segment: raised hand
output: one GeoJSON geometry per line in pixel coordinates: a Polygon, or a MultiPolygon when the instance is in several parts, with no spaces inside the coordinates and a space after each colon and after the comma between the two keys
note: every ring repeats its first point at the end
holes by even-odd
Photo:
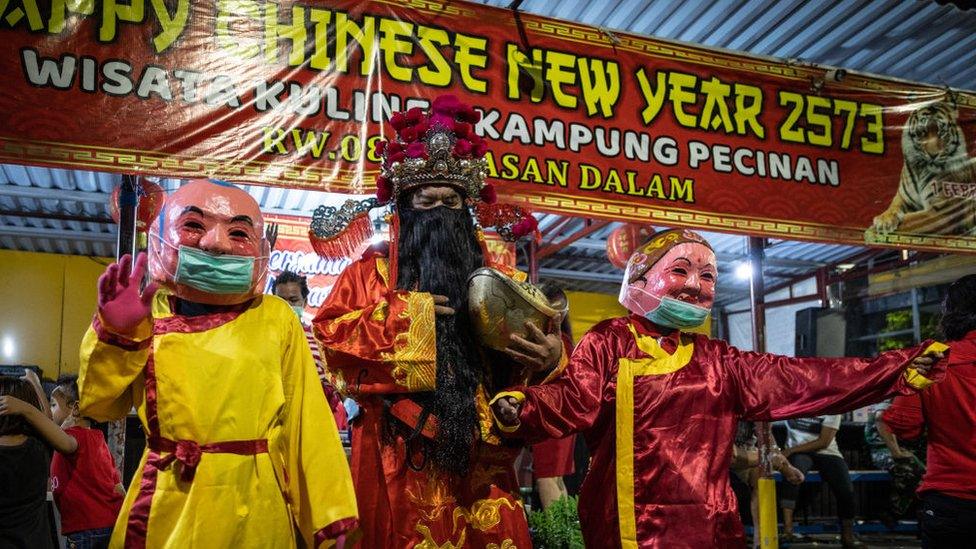
{"type": "Polygon", "coordinates": [[[150,283],[140,295],[139,287],[147,268],[148,258],[142,251],[129,272],[132,261],[131,255],[125,254],[120,261],[109,266],[98,280],[98,309],[102,322],[112,331],[121,335],[133,335],[140,323],[150,315],[150,305],[157,288],[156,283],[150,283]]]}
{"type": "Polygon", "coordinates": [[[270,249],[274,250],[276,242],[278,237],[279,227],[277,223],[268,223],[265,229],[265,237],[269,244],[270,249]]]}
{"type": "Polygon", "coordinates": [[[546,334],[530,322],[526,322],[529,339],[522,337],[516,334],[511,334],[511,342],[504,352],[518,362],[536,372],[542,372],[550,370],[557,366],[563,351],[563,345],[558,324],[553,330],[551,334],[546,334]]]}
{"type": "Polygon", "coordinates": [[[516,425],[519,421],[519,413],[521,408],[521,404],[516,398],[509,396],[505,396],[495,401],[492,405],[493,412],[498,421],[505,425],[516,425]]]}

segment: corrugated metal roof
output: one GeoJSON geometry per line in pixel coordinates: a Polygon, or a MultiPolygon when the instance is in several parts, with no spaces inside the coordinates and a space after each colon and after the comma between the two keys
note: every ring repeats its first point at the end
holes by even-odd
{"type": "MultiPolygon", "coordinates": [[[[930,0],[632,0],[612,0],[597,2],[586,0],[524,0],[519,7],[524,12],[574,21],[603,28],[780,58],[800,60],[921,82],[976,91],[976,10],[962,10],[951,4],[942,5],[930,0]]],[[[511,0],[487,0],[480,3],[501,7],[510,6],[511,0]]]]}

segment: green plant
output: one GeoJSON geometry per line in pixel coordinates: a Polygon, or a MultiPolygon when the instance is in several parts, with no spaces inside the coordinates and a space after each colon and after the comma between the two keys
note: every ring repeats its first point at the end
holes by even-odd
{"type": "Polygon", "coordinates": [[[532,511],[528,519],[535,547],[549,549],[583,549],[584,546],[580,529],[577,511],[577,497],[563,496],[552,503],[543,511],[532,511]]]}

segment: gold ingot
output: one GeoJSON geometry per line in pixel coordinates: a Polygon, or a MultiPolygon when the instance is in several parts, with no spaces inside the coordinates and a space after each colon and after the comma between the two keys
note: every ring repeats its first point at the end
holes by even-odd
{"type": "Polygon", "coordinates": [[[526,282],[520,283],[497,270],[489,268],[479,268],[470,275],[468,281],[468,310],[472,325],[482,345],[497,350],[502,350],[509,346],[511,334],[516,334],[528,339],[528,328],[524,325],[529,321],[544,332],[548,332],[557,324],[567,312],[567,308],[555,309],[540,289],[526,282]]]}

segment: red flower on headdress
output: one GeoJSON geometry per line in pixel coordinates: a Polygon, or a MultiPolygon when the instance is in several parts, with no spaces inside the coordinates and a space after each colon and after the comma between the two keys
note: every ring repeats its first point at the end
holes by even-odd
{"type": "Polygon", "coordinates": [[[427,120],[423,120],[414,126],[417,138],[422,139],[425,137],[430,128],[430,124],[427,120]]]}
{"type": "Polygon", "coordinates": [[[425,159],[429,158],[429,156],[425,144],[421,141],[414,141],[407,146],[405,153],[408,158],[421,158],[425,159]]]}
{"type": "Polygon", "coordinates": [[[481,119],[481,114],[473,109],[472,107],[467,105],[463,105],[459,112],[457,113],[457,117],[461,120],[465,122],[472,123],[478,123],[481,119]]]}
{"type": "Polygon", "coordinates": [[[425,114],[423,110],[418,107],[414,107],[405,112],[405,118],[409,124],[414,125],[420,122],[425,119],[425,114]]]}
{"type": "Polygon", "coordinates": [[[403,161],[406,157],[405,153],[401,151],[394,154],[390,154],[387,158],[385,164],[387,165],[391,165],[397,162],[403,161]]]}
{"type": "Polygon", "coordinates": [[[395,154],[404,150],[403,144],[396,141],[390,141],[386,146],[386,152],[389,156],[395,154]]]}
{"type": "Polygon", "coordinates": [[[487,151],[488,148],[487,143],[484,139],[474,134],[471,138],[473,145],[473,155],[477,158],[483,157],[487,151]]]}
{"type": "Polygon", "coordinates": [[[377,191],[376,194],[377,199],[381,204],[389,201],[392,197],[392,186],[389,180],[383,176],[379,176],[376,180],[377,191]]]}
{"type": "Polygon", "coordinates": [[[374,149],[377,156],[382,156],[389,142],[385,140],[379,140],[376,144],[374,149]]]}
{"type": "Polygon", "coordinates": [[[471,135],[472,131],[472,126],[465,122],[458,121],[453,124],[453,131],[455,135],[459,138],[467,138],[471,135]]]}
{"type": "Polygon", "coordinates": [[[403,113],[398,112],[393,115],[390,120],[390,124],[394,129],[399,130],[406,126],[407,122],[406,118],[403,113]]]}
{"type": "Polygon", "coordinates": [[[417,138],[417,132],[415,126],[409,126],[399,131],[399,133],[401,140],[407,143],[414,142],[417,138]]]}
{"type": "Polygon", "coordinates": [[[530,234],[536,230],[539,224],[533,215],[526,213],[526,216],[519,222],[512,226],[512,234],[517,238],[530,234]]]}
{"type": "Polygon", "coordinates": [[[473,147],[472,143],[466,139],[458,139],[454,147],[453,151],[456,156],[463,157],[470,157],[473,147]]]}
{"type": "Polygon", "coordinates": [[[480,193],[480,197],[483,202],[487,204],[494,204],[497,199],[497,194],[495,189],[493,185],[489,184],[485,184],[480,193]]]}

